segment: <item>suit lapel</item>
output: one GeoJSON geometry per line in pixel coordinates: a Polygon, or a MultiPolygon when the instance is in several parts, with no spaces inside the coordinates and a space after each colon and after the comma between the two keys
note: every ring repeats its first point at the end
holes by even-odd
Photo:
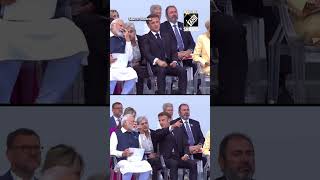
{"type": "MultiPolygon", "coordinates": [[[[158,41],[151,31],[150,30],[149,35],[154,42],[156,42],[156,43],[159,48],[163,48],[160,46],[162,45],[158,43],[158,41]]],[[[161,35],[160,34],[160,36],[161,36],[161,35]]]]}

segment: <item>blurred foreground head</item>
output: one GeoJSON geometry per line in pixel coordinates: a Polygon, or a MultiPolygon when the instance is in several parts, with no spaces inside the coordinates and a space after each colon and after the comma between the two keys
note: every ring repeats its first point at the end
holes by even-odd
{"type": "Polygon", "coordinates": [[[51,148],[47,153],[45,161],[42,169],[43,177],[41,180],[80,180],[81,175],[83,174],[84,168],[84,164],[83,160],[81,156],[78,152],[76,152],[74,148],[66,145],[61,144],[51,148]]]}

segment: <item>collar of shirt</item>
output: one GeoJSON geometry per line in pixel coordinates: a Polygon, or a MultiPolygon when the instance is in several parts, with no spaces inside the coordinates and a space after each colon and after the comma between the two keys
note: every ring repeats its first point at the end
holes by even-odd
{"type": "Polygon", "coordinates": [[[111,37],[115,36],[110,30],[110,37],[111,37]]]}
{"type": "MultiPolygon", "coordinates": [[[[18,176],[11,170],[10,172],[13,179],[14,180],[22,180],[24,179],[18,176]]],[[[31,179],[31,180],[35,180],[35,179],[34,175],[31,179]]]]}
{"type": "Polygon", "coordinates": [[[158,32],[151,31],[153,35],[157,38],[156,36],[157,32],[160,36],[161,39],[161,36],[160,31],[158,32]]]}
{"type": "Polygon", "coordinates": [[[189,119],[184,120],[184,119],[181,118],[183,122],[183,123],[188,122],[190,125],[189,119]]]}
{"type": "Polygon", "coordinates": [[[127,131],[125,128],[121,127],[121,129],[122,133],[128,132],[127,131]]]}
{"type": "Polygon", "coordinates": [[[175,28],[172,26],[176,25],[179,30],[178,22],[175,23],[175,24],[171,22],[169,22],[172,28],[175,28]]]}

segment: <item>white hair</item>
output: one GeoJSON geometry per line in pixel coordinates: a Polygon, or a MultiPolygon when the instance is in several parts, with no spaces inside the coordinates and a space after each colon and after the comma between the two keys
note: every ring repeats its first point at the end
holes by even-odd
{"type": "Polygon", "coordinates": [[[136,33],[135,25],[131,22],[127,22],[126,24],[125,22],[125,26],[126,30],[128,28],[132,28],[136,33]]]}
{"type": "Polygon", "coordinates": [[[163,110],[164,112],[167,107],[172,107],[173,109],[173,104],[171,103],[164,103],[163,106],[163,110]]]}
{"type": "Polygon", "coordinates": [[[148,123],[148,120],[146,116],[139,116],[137,119],[137,124],[139,125],[140,124],[142,120],[146,120],[148,123]]]}
{"type": "Polygon", "coordinates": [[[162,10],[161,6],[157,4],[153,5],[150,7],[150,13],[153,14],[155,9],[160,8],[160,10],[162,10]]]}
{"type": "Polygon", "coordinates": [[[48,169],[43,172],[43,174],[39,180],[60,180],[62,177],[73,174],[74,173],[74,169],[70,167],[62,166],[55,166],[53,167],[48,169]]]}
{"type": "Polygon", "coordinates": [[[127,114],[123,116],[121,120],[121,126],[123,127],[126,122],[128,119],[128,118],[132,117],[133,118],[135,117],[131,114],[127,114]]]}
{"type": "Polygon", "coordinates": [[[114,19],[110,24],[110,28],[114,27],[113,26],[121,21],[124,22],[122,19],[118,18],[116,19],[114,19]]]}

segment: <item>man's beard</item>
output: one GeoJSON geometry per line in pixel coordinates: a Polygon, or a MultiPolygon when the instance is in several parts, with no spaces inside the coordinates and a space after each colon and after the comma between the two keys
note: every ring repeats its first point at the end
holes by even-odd
{"type": "Polygon", "coordinates": [[[230,169],[225,169],[224,172],[224,174],[227,179],[228,180],[252,180],[253,174],[251,171],[247,176],[243,177],[238,176],[236,172],[235,172],[230,169]]]}
{"type": "Polygon", "coordinates": [[[124,37],[124,35],[122,31],[121,30],[117,30],[116,33],[116,35],[120,37],[124,37]]]}

